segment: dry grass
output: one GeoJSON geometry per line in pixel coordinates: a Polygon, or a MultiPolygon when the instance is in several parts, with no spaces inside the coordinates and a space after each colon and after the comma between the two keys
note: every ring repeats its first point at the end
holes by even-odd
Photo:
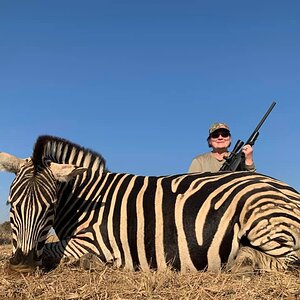
{"type": "Polygon", "coordinates": [[[56,269],[48,273],[37,272],[24,275],[10,272],[6,266],[8,260],[11,254],[11,244],[2,244],[0,248],[0,299],[64,299],[68,300],[81,299],[184,299],[200,300],[211,299],[219,300],[228,299],[232,300],[245,299],[250,300],[254,299],[263,300],[285,299],[289,300],[300,299],[300,271],[267,273],[259,275],[247,274],[236,275],[225,273],[214,274],[206,272],[183,274],[173,272],[169,270],[162,272],[130,272],[101,265],[94,265],[88,270],[83,270],[79,266],[62,264],[56,269]]]}

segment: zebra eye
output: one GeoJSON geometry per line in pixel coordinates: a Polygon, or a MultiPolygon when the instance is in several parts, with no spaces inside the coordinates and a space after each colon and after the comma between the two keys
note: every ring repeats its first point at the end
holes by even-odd
{"type": "Polygon", "coordinates": [[[50,167],[51,163],[51,160],[45,160],[44,163],[47,167],[50,167]]]}

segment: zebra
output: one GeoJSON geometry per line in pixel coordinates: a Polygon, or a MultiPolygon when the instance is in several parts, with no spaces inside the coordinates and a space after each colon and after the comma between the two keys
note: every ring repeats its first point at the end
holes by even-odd
{"type": "Polygon", "coordinates": [[[161,270],[168,268],[182,272],[191,272],[200,270],[217,271],[227,266],[228,269],[236,271],[239,264],[248,264],[250,258],[253,263],[253,270],[261,268],[269,270],[286,269],[299,263],[300,233],[300,194],[291,186],[274,178],[258,173],[244,171],[236,172],[199,173],[158,176],[145,176],[126,173],[113,173],[107,169],[105,159],[98,153],[62,138],[48,135],[42,135],[37,138],[31,158],[22,159],[4,152],[0,152],[0,170],[15,173],[15,177],[11,183],[8,201],[10,205],[10,221],[12,229],[12,255],[9,262],[10,268],[18,272],[29,272],[37,268],[42,268],[47,256],[60,260],[65,257],[79,259],[88,254],[95,255],[100,261],[130,270],[161,270]],[[52,227],[59,241],[47,243],[46,238],[52,227]]]}

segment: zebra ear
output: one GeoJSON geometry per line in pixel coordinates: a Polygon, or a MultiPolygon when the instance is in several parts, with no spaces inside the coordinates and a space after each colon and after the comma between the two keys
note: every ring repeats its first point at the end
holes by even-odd
{"type": "Polygon", "coordinates": [[[21,159],[14,156],[10,154],[4,152],[0,152],[0,169],[1,171],[5,171],[16,174],[20,169],[23,164],[26,163],[26,159],[21,159]]]}
{"type": "Polygon", "coordinates": [[[70,180],[74,177],[85,172],[87,169],[88,168],[78,167],[77,166],[70,164],[62,164],[51,162],[50,167],[51,170],[56,180],[60,181],[61,182],[66,182],[70,180]]]}

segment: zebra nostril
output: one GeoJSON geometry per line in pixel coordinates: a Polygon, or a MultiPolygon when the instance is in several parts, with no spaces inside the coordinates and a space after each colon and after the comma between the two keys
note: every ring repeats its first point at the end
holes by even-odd
{"type": "Polygon", "coordinates": [[[15,253],[13,255],[9,260],[10,264],[15,265],[20,264],[22,260],[23,255],[21,250],[19,249],[17,249],[15,253]]]}

